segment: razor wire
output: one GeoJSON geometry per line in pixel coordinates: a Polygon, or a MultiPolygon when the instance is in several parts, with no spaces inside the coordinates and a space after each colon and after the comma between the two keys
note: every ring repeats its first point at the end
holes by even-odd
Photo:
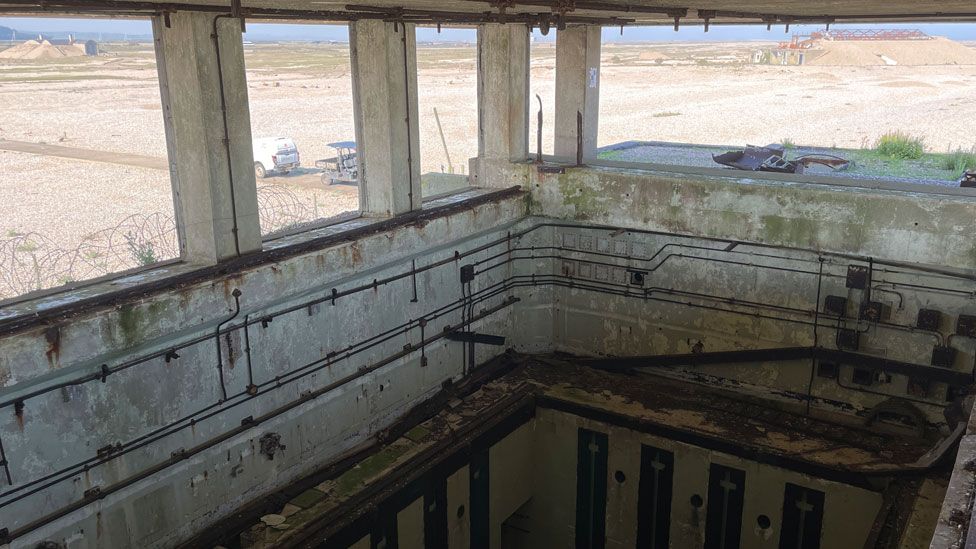
{"type": "MultiPolygon", "coordinates": [[[[176,219],[172,214],[155,212],[148,214],[132,214],[115,225],[86,235],[76,247],[65,247],[45,233],[37,231],[21,232],[9,232],[0,239],[0,300],[12,298],[35,291],[92,279],[181,257],[176,219]]],[[[258,185],[257,193],[260,224],[265,234],[280,231],[319,218],[318,204],[309,205],[288,189],[273,185],[258,185]]]]}

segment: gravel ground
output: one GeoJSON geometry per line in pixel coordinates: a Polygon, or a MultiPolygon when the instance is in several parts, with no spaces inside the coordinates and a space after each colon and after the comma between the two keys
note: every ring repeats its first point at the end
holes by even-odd
{"type": "Polygon", "coordinates": [[[65,248],[76,247],[90,234],[117,225],[131,215],[160,212],[172,218],[174,209],[169,173],[165,171],[102,163],[96,163],[5,151],[0,151],[0,164],[3,168],[3,175],[0,179],[0,239],[16,233],[38,232],[44,234],[65,248]]]}
{"type": "MultiPolygon", "coordinates": [[[[347,57],[345,62],[325,74],[308,74],[287,66],[277,70],[262,67],[248,71],[249,99],[253,137],[287,136],[294,139],[302,155],[304,165],[312,166],[316,159],[334,156],[334,151],[326,143],[355,139],[350,68],[347,57]]],[[[438,113],[451,160],[456,172],[467,171],[468,159],[477,155],[477,88],[475,66],[476,49],[472,46],[445,48],[419,48],[417,64],[425,68],[418,76],[418,108],[420,113],[421,167],[423,172],[447,171],[448,161],[438,131],[434,108],[438,113]]],[[[329,46],[346,50],[346,46],[329,46]]]]}
{"type": "Polygon", "coordinates": [[[82,72],[72,64],[66,72],[56,75],[67,79],[58,81],[10,82],[4,80],[19,76],[34,77],[52,77],[49,73],[20,70],[14,73],[5,63],[0,66],[0,111],[0,139],[52,143],[89,149],[135,153],[150,156],[166,157],[166,146],[157,75],[154,64],[145,64],[145,68],[129,68],[99,61],[82,72]]]}
{"type": "MultiPolygon", "coordinates": [[[[976,118],[976,65],[835,67],[825,66],[785,67],[742,64],[757,44],[637,45],[607,44],[603,49],[599,143],[602,147],[629,140],[684,142],[722,145],[763,144],[787,139],[801,146],[867,148],[885,131],[902,130],[923,137],[931,153],[975,146],[970,122],[976,118]]],[[[0,139],[50,143],[80,148],[165,157],[165,141],[155,65],[148,47],[113,57],[65,61],[0,63],[0,139]]],[[[40,232],[59,246],[76,247],[89,234],[115,225],[133,214],[173,216],[167,172],[0,151],[0,240],[16,233],[40,232]]],[[[289,49],[279,46],[249,46],[248,81],[253,136],[291,136],[298,144],[305,166],[334,153],[325,143],[355,138],[347,45],[304,46],[304,59],[264,48],[289,49]],[[327,65],[316,62],[314,48],[329,48],[327,65]]],[[[418,51],[422,172],[446,171],[448,163],[432,111],[437,108],[454,171],[466,174],[469,158],[477,155],[476,49],[472,46],[420,47],[418,51]]],[[[317,188],[310,174],[295,178],[277,177],[262,181],[262,202],[268,210],[264,233],[292,223],[358,209],[356,188],[317,188]]],[[[555,45],[532,44],[530,150],[535,152],[536,93],[543,99],[545,152],[552,152],[555,45]]]]}
{"type": "MultiPolygon", "coordinates": [[[[924,137],[930,152],[942,152],[959,147],[968,149],[976,145],[969,121],[976,119],[976,65],[833,67],[823,66],[701,65],[676,67],[648,64],[636,66],[617,66],[603,72],[601,82],[599,144],[605,146],[628,140],[666,141],[722,145],[735,144],[764,144],[789,139],[798,145],[827,147],[870,148],[879,136],[896,129],[924,137]]],[[[636,47],[605,48],[603,60],[636,47]]]]}

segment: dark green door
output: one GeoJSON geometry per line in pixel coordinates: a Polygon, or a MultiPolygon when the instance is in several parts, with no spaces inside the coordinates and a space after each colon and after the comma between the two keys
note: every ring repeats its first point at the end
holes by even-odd
{"type": "Polygon", "coordinates": [[[705,549],[739,549],[740,545],[745,484],[745,472],[740,470],[712,463],[710,467],[706,522],[705,549]]]}
{"type": "Polygon", "coordinates": [[[577,549],[603,549],[605,545],[605,526],[607,483],[607,462],[608,444],[607,435],[580,428],[578,436],[577,499],[575,532],[577,549]]]}
{"type": "Polygon", "coordinates": [[[638,494],[638,530],[636,548],[641,549],[668,549],[670,526],[674,463],[672,452],[645,445],[641,446],[641,465],[638,494]]]}
{"type": "Polygon", "coordinates": [[[490,534],[489,509],[490,505],[489,476],[489,451],[487,448],[473,454],[469,465],[470,513],[470,549],[488,549],[490,545],[490,534]]]}

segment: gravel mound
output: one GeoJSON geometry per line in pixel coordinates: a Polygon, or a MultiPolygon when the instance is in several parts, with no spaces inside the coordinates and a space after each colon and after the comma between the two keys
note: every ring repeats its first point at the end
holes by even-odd
{"type": "Polygon", "coordinates": [[[33,40],[29,40],[0,52],[0,58],[5,59],[22,59],[26,60],[43,59],[56,59],[70,57],[80,57],[85,55],[84,44],[54,45],[46,40],[40,42],[33,40]]]}
{"type": "Polygon", "coordinates": [[[817,49],[810,51],[815,57],[807,61],[807,65],[860,66],[883,65],[969,65],[976,64],[976,49],[942,37],[934,37],[930,40],[866,41],[820,41],[818,49],[823,52],[816,56],[817,49]]]}

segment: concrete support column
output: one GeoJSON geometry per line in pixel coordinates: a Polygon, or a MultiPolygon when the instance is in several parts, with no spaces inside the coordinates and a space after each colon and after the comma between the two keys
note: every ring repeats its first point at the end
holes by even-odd
{"type": "Polygon", "coordinates": [[[489,23],[478,26],[478,73],[479,157],[493,160],[520,161],[528,158],[529,75],[529,29],[526,25],[489,23]]]}
{"type": "Polygon", "coordinates": [[[583,161],[595,159],[596,154],[598,127],[600,56],[601,46],[601,30],[600,26],[572,26],[557,32],[555,99],[555,133],[554,154],[562,160],[575,160],[577,151],[577,111],[583,114],[583,161]]]}
{"type": "Polygon", "coordinates": [[[355,120],[359,164],[360,206],[364,214],[383,216],[394,215],[421,208],[421,197],[415,25],[371,20],[363,20],[350,23],[350,42],[352,65],[355,120]]]}
{"type": "Polygon", "coordinates": [[[159,16],[153,21],[171,173],[173,178],[177,217],[182,230],[185,260],[193,263],[210,264],[242,254],[260,250],[262,242],[259,222],[240,20],[202,13],[176,12],[170,14],[168,27],[159,16]]]}

